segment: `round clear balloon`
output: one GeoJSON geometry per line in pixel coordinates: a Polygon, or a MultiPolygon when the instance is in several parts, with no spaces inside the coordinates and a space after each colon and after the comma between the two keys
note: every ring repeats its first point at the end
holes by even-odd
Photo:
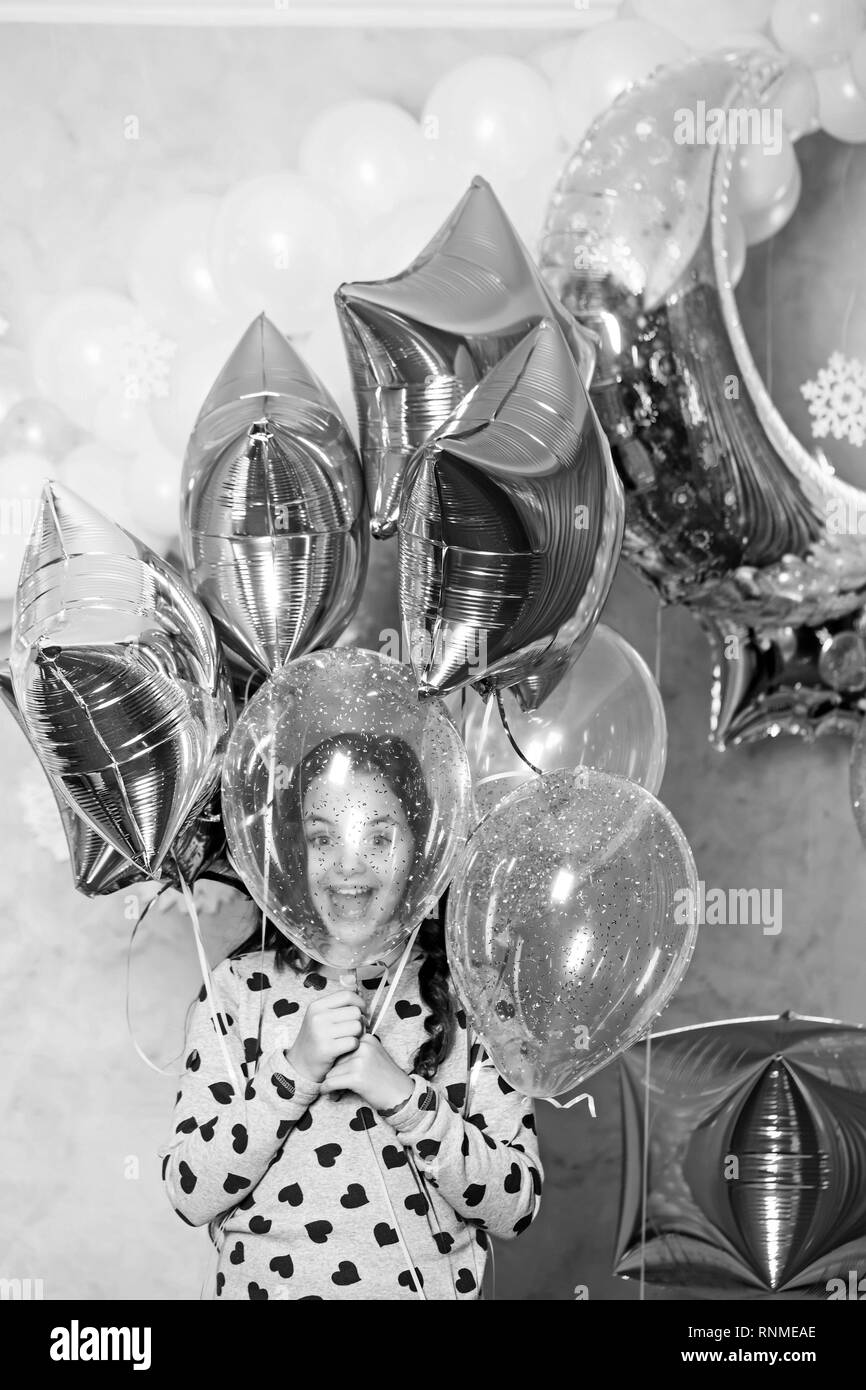
{"type": "Polygon", "coordinates": [[[646,1033],[679,986],[690,960],[697,936],[698,878],[686,836],[668,811],[645,788],[592,769],[545,774],[516,791],[484,820],[471,837],[450,889],[446,930],[451,975],[466,1012],[502,1076],[524,1095],[551,1098],[580,1084],[646,1033]]]}
{"type": "MultiPolygon", "coordinates": [[[[523,711],[510,691],[503,692],[503,706],[510,733],[525,759],[544,772],[588,766],[638,783],[655,795],[663,779],[667,748],[667,729],[662,696],[643,658],[615,631],[599,623],[581,657],[537,710],[523,711]]],[[[473,788],[479,813],[484,816],[533,774],[508,737],[495,700],[467,693],[463,732],[473,776],[473,788]]]]}
{"type": "Polygon", "coordinates": [[[408,666],[373,652],[357,649],[330,649],[289,662],[270,677],[246,706],[230,740],[223,768],[222,803],[231,861],[256,902],[288,939],[315,960],[347,970],[387,959],[435,907],[464,846],[471,815],[471,788],[468,761],[459,734],[440,700],[420,699],[408,666]]]}

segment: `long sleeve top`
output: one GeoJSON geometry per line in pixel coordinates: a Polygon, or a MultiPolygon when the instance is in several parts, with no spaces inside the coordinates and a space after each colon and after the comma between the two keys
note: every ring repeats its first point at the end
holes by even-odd
{"type": "MultiPolygon", "coordinates": [[[[190,1225],[208,1225],[219,1255],[214,1297],[244,1299],[416,1299],[421,1288],[426,1299],[478,1299],[491,1235],[506,1240],[522,1233],[538,1211],[542,1181],[532,1102],[519,1094],[501,1077],[480,1042],[470,1042],[464,1012],[458,1008],[454,1042],[431,1082],[411,1072],[412,1058],[427,1035],[423,1025],[429,1011],[419,994],[420,950],[413,953],[377,1033],[384,1047],[414,1083],[410,1097],[387,1119],[349,1091],[336,1098],[294,1071],[286,1056],[314,991],[342,988],[315,970],[303,974],[275,966],[274,952],[255,952],[223,961],[213,973],[223,1038],[243,1093],[231,1081],[207,1003],[200,997],[189,1026],[185,1074],[175,1102],[172,1137],[160,1156],[167,1197],[180,1217],[190,1225]]],[[[371,1000],[379,980],[359,981],[359,991],[371,1000]]]]}

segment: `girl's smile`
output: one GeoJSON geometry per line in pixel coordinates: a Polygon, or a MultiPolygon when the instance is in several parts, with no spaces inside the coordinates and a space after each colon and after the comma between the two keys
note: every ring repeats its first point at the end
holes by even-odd
{"type": "Polygon", "coordinates": [[[312,901],[330,934],[338,941],[355,946],[382,933],[397,915],[406,888],[415,844],[403,805],[380,773],[349,769],[345,755],[336,755],[329,766],[311,781],[303,800],[303,822],[307,851],[307,874],[312,901]]]}

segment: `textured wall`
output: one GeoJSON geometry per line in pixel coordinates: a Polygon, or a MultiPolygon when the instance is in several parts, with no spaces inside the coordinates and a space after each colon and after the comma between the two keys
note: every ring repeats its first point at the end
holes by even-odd
{"type": "MultiPolygon", "coordinates": [[[[196,1298],[211,1260],[207,1236],[181,1225],[160,1190],[156,1153],[166,1136],[176,1084],[148,1069],[133,1048],[126,1022],[126,959],[131,924],[122,897],[90,903],[70,889],[67,870],[40,845],[29,826],[41,776],[22,736],[6,716],[0,722],[5,790],[0,806],[0,838],[6,871],[0,883],[0,1094],[4,1120],[0,1136],[0,1275],[44,1279],[46,1297],[196,1298]]],[[[862,903],[866,866],[847,804],[847,745],[835,738],[809,748],[787,739],[718,755],[706,743],[710,662],[704,638],[685,613],[668,609],[662,622],[662,685],[671,733],[668,769],[661,795],[691,839],[701,877],[711,886],[783,889],[784,929],[774,937],[750,927],[705,927],[684,986],[662,1020],[665,1027],[788,1009],[860,1021],[866,985],[862,903]]],[[[219,142],[206,144],[217,123],[220,84],[245,84],[263,104],[263,146],[276,135],[288,162],[302,118],[328,101],[359,92],[394,96],[416,109],[434,77],[452,62],[487,47],[521,53],[547,36],[515,36],[238,33],[171,35],[170,57],[157,62],[160,33],[13,28],[4,32],[0,120],[26,122],[12,76],[27,73],[33,110],[53,108],[72,146],[96,138],[108,99],[159,118],[171,102],[178,144],[163,135],[158,160],[171,166],[177,186],[207,189],[218,182],[219,142]]],[[[541,1216],[527,1235],[497,1253],[497,1291],[500,1298],[570,1299],[575,1283],[588,1285],[591,1298],[635,1298],[636,1287],[610,1278],[620,1171],[618,1095],[615,1067],[589,1082],[598,1110],[594,1121],[583,1104],[567,1114],[539,1105],[547,1183],[541,1216]]],[[[130,1010],[136,1036],[147,1054],[165,1064],[181,1054],[185,1008],[200,984],[188,920],[177,911],[149,914],[133,949],[130,1010]]],[[[620,570],[604,617],[653,663],[656,599],[628,570],[620,570]]],[[[204,925],[212,961],[243,933],[228,905],[204,925]]],[[[48,133],[43,158],[61,158],[48,133]]]]}

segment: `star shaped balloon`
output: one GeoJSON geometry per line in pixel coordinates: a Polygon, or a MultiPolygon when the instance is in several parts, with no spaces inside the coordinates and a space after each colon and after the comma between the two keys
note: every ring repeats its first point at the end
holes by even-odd
{"type": "Polygon", "coordinates": [[[585,384],[589,384],[595,357],[592,336],[575,322],[546,287],[530,255],[488,182],[477,175],[456,208],[408,268],[384,281],[341,284],[335,297],[351,370],[357,406],[372,533],[378,540],[394,534],[397,526],[403,470],[410,456],[450,415],[466,394],[544,317],[555,319],[565,336],[585,384]]]}
{"type": "Polygon", "coordinates": [[[650,1065],[648,1130],[644,1127],[646,1058],[642,1047],[633,1048],[621,1061],[624,1171],[614,1273],[632,1278],[643,1268],[650,1283],[725,1291],[732,1297],[795,1294],[827,1298],[830,1281],[866,1272],[866,1028],[786,1013],[780,1017],[742,1019],[660,1033],[653,1037],[650,1065]],[[646,1212],[642,1220],[644,1146],[649,1143],[646,1212]]]}

